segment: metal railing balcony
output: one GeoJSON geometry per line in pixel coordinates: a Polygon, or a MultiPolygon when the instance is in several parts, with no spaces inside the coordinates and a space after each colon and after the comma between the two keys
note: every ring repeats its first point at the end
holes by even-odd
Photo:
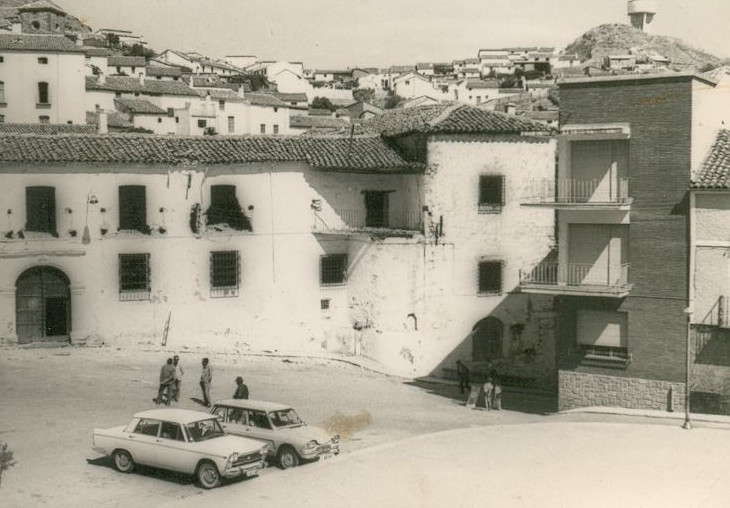
{"type": "Polygon", "coordinates": [[[566,179],[537,181],[532,184],[526,204],[552,205],[607,206],[616,205],[623,206],[630,205],[632,201],[628,194],[628,178],[622,178],[613,183],[598,179],[588,180],[566,179]]]}
{"type": "Polygon", "coordinates": [[[394,233],[398,232],[411,233],[422,231],[422,212],[417,210],[390,210],[384,214],[375,214],[362,209],[326,209],[322,210],[313,210],[313,230],[321,232],[340,232],[344,233],[353,232],[389,232],[394,233]]]}
{"type": "Polygon", "coordinates": [[[570,263],[544,262],[530,269],[520,270],[520,287],[527,292],[554,294],[567,294],[613,296],[621,297],[626,296],[631,288],[629,281],[629,263],[612,265],[602,264],[570,263]]]}

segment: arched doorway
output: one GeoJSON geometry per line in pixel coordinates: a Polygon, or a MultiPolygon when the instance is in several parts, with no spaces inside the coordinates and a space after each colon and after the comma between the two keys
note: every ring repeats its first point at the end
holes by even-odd
{"type": "Polygon", "coordinates": [[[488,317],[479,321],[472,329],[472,360],[475,362],[483,362],[496,360],[502,357],[503,322],[495,317],[488,317]]]}
{"type": "Polygon", "coordinates": [[[70,285],[68,277],[61,271],[55,268],[46,266],[41,266],[28,269],[19,276],[16,282],[16,327],[19,343],[28,343],[36,341],[61,341],[68,340],[71,328],[71,316],[70,285]]]}

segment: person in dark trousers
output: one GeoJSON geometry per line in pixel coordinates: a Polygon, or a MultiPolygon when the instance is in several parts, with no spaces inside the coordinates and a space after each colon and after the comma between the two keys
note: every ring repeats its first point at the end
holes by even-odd
{"type": "Polygon", "coordinates": [[[175,368],[174,385],[173,384],[174,389],[173,400],[177,402],[179,399],[181,383],[183,372],[182,366],[179,362],[179,356],[175,355],[173,358],[173,367],[175,368]]]}
{"type": "Polygon", "coordinates": [[[210,398],[210,387],[212,380],[212,371],[209,362],[209,358],[202,358],[202,368],[201,372],[200,385],[202,390],[203,396],[203,402],[205,406],[210,407],[211,403],[210,398]]]}
{"type": "Polygon", "coordinates": [[[158,405],[164,402],[165,404],[169,405],[174,391],[175,369],[172,358],[168,358],[166,364],[162,366],[160,373],[160,383],[157,397],[153,401],[158,405]]]}
{"type": "Polygon", "coordinates": [[[465,364],[461,360],[457,360],[456,364],[456,368],[459,385],[459,390],[462,395],[466,391],[470,390],[470,374],[469,370],[465,364]]]}
{"type": "Polygon", "coordinates": [[[493,389],[492,405],[492,409],[497,410],[502,410],[502,388],[498,380],[495,379],[493,389]]]}
{"type": "Polygon", "coordinates": [[[237,388],[233,396],[234,399],[248,399],[249,395],[249,391],[247,385],[244,384],[243,378],[239,376],[236,379],[237,388]]]}

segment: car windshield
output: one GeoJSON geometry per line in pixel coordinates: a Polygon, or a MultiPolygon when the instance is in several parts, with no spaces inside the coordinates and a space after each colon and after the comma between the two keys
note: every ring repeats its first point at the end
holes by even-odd
{"type": "Polygon", "coordinates": [[[225,434],[217,419],[207,419],[186,424],[185,427],[190,440],[190,441],[197,442],[224,436],[225,434]]]}
{"type": "Polygon", "coordinates": [[[293,409],[285,409],[283,410],[273,411],[269,413],[270,420],[275,427],[288,427],[302,425],[303,423],[297,414],[293,409]]]}

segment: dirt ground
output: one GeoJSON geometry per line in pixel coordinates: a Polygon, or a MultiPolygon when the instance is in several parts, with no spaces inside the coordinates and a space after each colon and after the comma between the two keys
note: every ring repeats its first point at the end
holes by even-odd
{"type": "MultiPolygon", "coordinates": [[[[134,351],[111,348],[62,348],[52,349],[0,348],[0,437],[14,453],[17,464],[4,474],[0,491],[0,504],[4,507],[47,506],[127,506],[131,501],[138,506],[158,506],[161,502],[188,497],[208,496],[188,477],[146,470],[130,475],[119,474],[90,448],[93,427],[110,427],[127,423],[135,412],[155,407],[152,399],[156,394],[160,367],[175,351],[134,351]]],[[[309,425],[325,426],[336,421],[343,436],[342,454],[445,430],[492,425],[528,424],[569,418],[574,421],[607,420],[607,415],[545,416],[555,402],[547,398],[504,393],[504,411],[485,412],[466,409],[456,387],[409,382],[338,361],[230,354],[209,355],[213,369],[212,400],[228,398],[234,393],[236,375],[243,376],[250,390],[250,398],[291,404],[309,425]]],[[[179,408],[202,409],[192,398],[199,398],[200,351],[178,351],[185,372],[179,408]]],[[[274,467],[261,472],[261,477],[283,473],[274,467]]],[[[231,487],[244,490],[251,478],[231,487]]]]}

